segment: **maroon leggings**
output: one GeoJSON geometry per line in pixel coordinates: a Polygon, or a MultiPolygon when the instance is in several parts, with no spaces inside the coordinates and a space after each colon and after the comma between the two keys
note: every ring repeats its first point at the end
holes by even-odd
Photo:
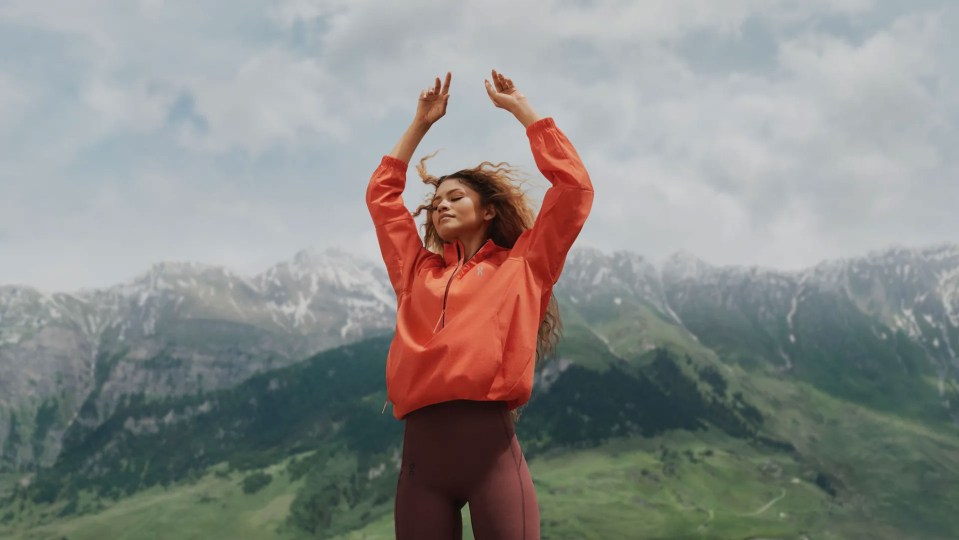
{"type": "Polygon", "coordinates": [[[415,410],[405,417],[402,465],[397,484],[394,519],[396,540],[449,540],[462,538],[461,508],[468,502],[475,540],[538,540],[540,536],[539,511],[532,479],[515,433],[505,402],[455,400],[432,405],[415,410]]]}

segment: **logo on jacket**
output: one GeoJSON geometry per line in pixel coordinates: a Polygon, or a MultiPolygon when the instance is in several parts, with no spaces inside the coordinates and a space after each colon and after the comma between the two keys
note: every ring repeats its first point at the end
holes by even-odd
{"type": "Polygon", "coordinates": [[[482,276],[483,274],[483,267],[481,266],[477,268],[477,274],[478,276],[482,276]]]}

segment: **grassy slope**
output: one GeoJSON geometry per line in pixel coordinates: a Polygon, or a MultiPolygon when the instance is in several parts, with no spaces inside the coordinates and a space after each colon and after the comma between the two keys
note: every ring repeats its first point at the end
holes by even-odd
{"type": "MultiPolygon", "coordinates": [[[[825,494],[806,481],[791,482],[798,469],[788,458],[769,458],[742,443],[717,433],[679,433],[663,438],[617,440],[601,448],[559,454],[531,461],[530,466],[536,485],[544,533],[554,538],[694,537],[793,534],[801,530],[820,530],[823,519],[819,510],[830,505],[825,494]],[[782,462],[781,469],[769,468],[770,459],[782,462]],[[764,510],[766,504],[784,492],[788,494],[764,510]]],[[[224,479],[211,474],[192,484],[182,484],[167,490],[158,487],[130,497],[98,513],[80,516],[23,532],[0,529],[0,534],[26,539],[67,538],[71,540],[115,539],[240,537],[253,539],[293,537],[279,531],[297,485],[289,483],[281,466],[269,469],[276,479],[256,495],[243,495],[238,474],[224,479]]],[[[382,515],[363,529],[340,537],[344,539],[393,538],[392,513],[382,515]]],[[[464,509],[464,538],[471,538],[468,508],[464,509]]]]}
{"type": "Polygon", "coordinates": [[[167,489],[155,487],[122,500],[96,513],[73,517],[38,527],[17,530],[0,526],[0,538],[42,539],[99,540],[106,538],[117,540],[130,540],[166,538],[177,539],[243,538],[252,540],[282,538],[290,536],[280,532],[299,483],[290,483],[284,469],[285,462],[265,469],[274,479],[269,485],[254,494],[244,494],[240,483],[247,474],[234,473],[223,477],[211,472],[194,483],[182,483],[167,489]]]}
{"type": "MultiPolygon", "coordinates": [[[[755,447],[715,432],[673,432],[660,437],[619,439],[595,449],[544,455],[530,462],[539,501],[544,536],[552,538],[800,538],[948,538],[959,533],[959,523],[951,514],[959,505],[959,493],[950,489],[959,468],[959,436],[841,401],[810,388],[757,377],[749,381],[764,398],[776,414],[767,421],[773,433],[788,433],[800,452],[796,455],[755,447]],[[840,495],[834,499],[815,485],[816,473],[823,469],[834,471],[840,495]],[[802,410],[820,411],[822,416],[803,415],[802,410]]],[[[195,483],[142,492],[96,514],[83,515],[24,532],[0,529],[0,536],[16,538],[122,539],[239,537],[250,538],[295,538],[293,532],[278,532],[297,486],[288,482],[282,466],[271,467],[274,481],[257,494],[244,495],[239,485],[242,475],[221,478],[211,473],[195,483]]],[[[376,516],[365,528],[338,538],[345,540],[392,538],[392,513],[376,516]]],[[[464,538],[470,538],[468,507],[464,511],[464,538]]]]}
{"type": "MultiPolygon", "coordinates": [[[[911,419],[884,413],[832,397],[803,384],[754,377],[750,382],[758,389],[757,398],[777,413],[767,420],[767,428],[793,442],[811,470],[829,470],[836,475],[841,491],[853,494],[844,498],[844,507],[864,520],[885,523],[909,532],[899,534],[903,538],[948,538],[959,538],[959,520],[954,513],[959,504],[959,452],[959,431],[953,426],[930,426],[911,419]]],[[[848,531],[851,538],[857,538],[854,527],[848,531]]]]}

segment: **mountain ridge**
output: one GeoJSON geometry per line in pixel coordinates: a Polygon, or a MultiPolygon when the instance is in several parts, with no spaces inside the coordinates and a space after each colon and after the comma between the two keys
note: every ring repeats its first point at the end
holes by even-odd
{"type": "MultiPolygon", "coordinates": [[[[71,293],[46,293],[18,286],[0,286],[0,467],[19,469],[53,463],[65,432],[77,421],[92,428],[107,418],[126,395],[179,395],[230,387],[261,371],[294,363],[320,351],[392,330],[396,300],[380,261],[370,261],[339,249],[303,250],[253,276],[243,276],[221,266],[187,262],[160,262],[123,284],[71,293]]],[[[906,353],[919,370],[934,380],[944,408],[954,412],[959,350],[959,245],[942,243],[918,248],[892,247],[859,256],[823,262],[800,271],[769,270],[756,266],[713,265],[681,250],[659,263],[627,249],[606,253],[589,246],[575,247],[568,255],[561,280],[554,289],[566,319],[581,322],[620,357],[637,357],[662,344],[703,355],[725,354],[724,360],[763,364],[779,374],[795,372],[799,359],[812,353],[797,338],[815,348],[825,346],[797,331],[797,324],[813,324],[803,313],[817,305],[851,305],[840,310],[860,312],[869,319],[859,324],[881,342],[902,331],[927,360],[916,360],[917,351],[906,353]]],[[[830,360],[820,359],[814,371],[823,372],[830,360]]],[[[800,370],[813,366],[808,360],[800,370]]]]}

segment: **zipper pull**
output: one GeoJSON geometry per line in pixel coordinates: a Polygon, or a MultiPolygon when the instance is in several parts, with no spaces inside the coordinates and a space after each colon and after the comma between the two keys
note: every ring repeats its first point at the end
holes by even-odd
{"type": "Polygon", "coordinates": [[[445,308],[444,308],[441,313],[434,327],[433,332],[434,334],[437,333],[439,326],[440,328],[440,323],[441,323],[445,314],[445,308]]]}
{"type": "Polygon", "coordinates": [[[387,399],[384,403],[383,410],[382,408],[381,414],[384,414],[388,403],[389,403],[389,399],[387,399]]]}

